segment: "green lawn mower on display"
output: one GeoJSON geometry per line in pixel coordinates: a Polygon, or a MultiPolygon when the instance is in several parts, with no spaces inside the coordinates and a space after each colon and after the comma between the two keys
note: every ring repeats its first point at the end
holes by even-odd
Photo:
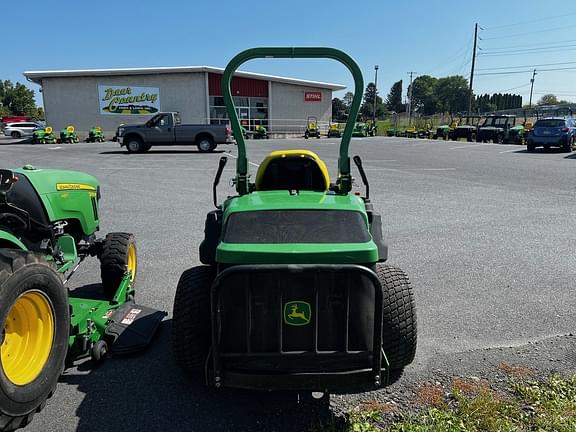
{"type": "Polygon", "coordinates": [[[101,127],[93,127],[89,130],[89,134],[87,138],[86,137],[86,142],[91,142],[93,143],[98,142],[103,142],[105,141],[103,133],[101,127]]]}
{"type": "Polygon", "coordinates": [[[55,388],[59,377],[65,367],[80,358],[90,357],[97,363],[110,354],[130,353],[145,348],[164,315],[160,312],[134,304],[134,283],[137,272],[136,243],[132,234],[120,232],[107,234],[104,238],[98,238],[100,186],[93,176],[79,172],[37,168],[27,165],[13,170],[0,169],[0,320],[2,327],[0,366],[0,431],[11,431],[27,425],[34,414],[42,409],[55,388]],[[84,259],[95,255],[100,261],[102,286],[90,294],[84,289],[68,290],[66,284],[84,259]],[[131,325],[138,321],[138,333],[131,325]]]}
{"type": "Polygon", "coordinates": [[[75,128],[74,126],[70,125],[64,129],[60,131],[60,135],[59,142],[62,143],[78,143],[79,139],[76,133],[75,128]]]}
{"type": "Polygon", "coordinates": [[[238,155],[234,182],[237,193],[219,205],[216,190],[228,158],[221,157],[213,185],[213,199],[216,209],[207,214],[204,239],[199,248],[201,265],[190,268],[182,274],[177,287],[173,310],[172,341],[176,362],[186,371],[200,373],[208,384],[216,387],[323,392],[348,392],[381,388],[396,380],[415,355],[417,334],[415,308],[411,285],[403,271],[387,264],[388,250],[382,236],[382,218],[374,209],[369,197],[369,185],[359,156],[353,158],[366,189],[364,198],[352,191],[353,181],[348,150],[363,91],[363,79],[359,67],[351,57],[335,48],[252,48],[235,56],[226,67],[222,81],[223,96],[237,141],[238,155]],[[249,163],[230,89],[233,73],[246,61],[260,58],[322,58],[338,60],[349,69],[355,80],[354,98],[340,146],[337,181],[331,184],[327,166],[315,153],[307,150],[281,150],[270,153],[260,165],[253,183],[248,172],[249,163]]]}
{"type": "Polygon", "coordinates": [[[58,141],[53,133],[53,128],[48,126],[47,127],[35,129],[31,140],[32,144],[54,144],[58,141]]]}

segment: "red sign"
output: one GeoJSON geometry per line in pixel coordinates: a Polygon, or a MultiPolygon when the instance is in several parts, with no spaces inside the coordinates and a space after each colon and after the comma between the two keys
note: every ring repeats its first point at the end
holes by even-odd
{"type": "Polygon", "coordinates": [[[305,102],[321,102],[322,100],[322,93],[320,92],[305,92],[305,102]]]}

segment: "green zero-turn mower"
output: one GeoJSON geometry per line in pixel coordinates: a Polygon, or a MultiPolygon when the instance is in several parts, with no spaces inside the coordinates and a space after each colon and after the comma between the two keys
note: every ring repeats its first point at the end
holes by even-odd
{"type": "Polygon", "coordinates": [[[172,334],[174,358],[184,370],[203,374],[207,383],[216,387],[325,392],[342,392],[380,388],[399,378],[403,370],[414,358],[416,347],[416,316],[411,285],[403,270],[386,264],[388,249],[382,238],[381,217],[373,208],[369,198],[369,186],[359,156],[353,157],[366,188],[366,196],[362,197],[352,192],[352,178],[348,150],[363,91],[363,81],[360,69],[351,57],[335,48],[257,48],[244,51],[233,58],[223,72],[222,91],[238,144],[235,183],[237,194],[218,205],[216,190],[227,159],[221,158],[213,186],[215,209],[207,214],[204,239],[199,250],[201,265],[186,270],[179,280],[174,301],[172,334]],[[315,153],[305,150],[274,151],[261,163],[253,184],[248,173],[248,160],[230,90],[231,79],[235,70],[248,59],[269,58],[328,58],[338,60],[350,70],[355,80],[355,94],[341,143],[336,182],[331,184],[326,166],[315,153]]]}
{"type": "Polygon", "coordinates": [[[41,410],[52,393],[64,368],[80,358],[89,357],[97,363],[110,354],[123,354],[138,351],[148,344],[165,313],[134,304],[134,285],[137,269],[136,243],[132,234],[119,232],[107,234],[104,239],[95,237],[100,221],[99,211],[100,187],[95,177],[79,172],[36,168],[28,165],[16,170],[0,169],[0,321],[2,325],[0,367],[0,431],[11,431],[27,425],[35,413],[41,410]],[[68,290],[66,284],[80,264],[87,256],[97,256],[100,262],[102,287],[89,296],[84,289],[68,290]]]}
{"type": "Polygon", "coordinates": [[[317,117],[311,116],[309,116],[307,120],[307,126],[304,134],[304,138],[307,139],[311,137],[314,138],[320,138],[320,129],[319,129],[317,117]]]}

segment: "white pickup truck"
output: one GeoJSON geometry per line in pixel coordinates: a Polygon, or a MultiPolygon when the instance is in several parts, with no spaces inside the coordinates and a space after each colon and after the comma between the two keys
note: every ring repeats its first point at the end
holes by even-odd
{"type": "Polygon", "coordinates": [[[125,147],[129,153],[140,153],[148,151],[153,146],[182,145],[196,145],[200,152],[213,152],[218,144],[234,144],[231,128],[225,125],[193,124],[195,125],[182,124],[179,112],[160,112],[143,124],[135,125],[122,125],[117,128],[116,138],[121,147],[125,147]]]}

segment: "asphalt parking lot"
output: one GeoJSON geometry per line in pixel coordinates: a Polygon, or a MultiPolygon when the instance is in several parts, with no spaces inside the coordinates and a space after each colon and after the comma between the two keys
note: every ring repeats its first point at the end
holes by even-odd
{"type": "MultiPolygon", "coordinates": [[[[524,146],[376,137],[352,140],[351,153],[361,155],[370,181],[372,202],[383,217],[383,229],[390,248],[390,263],[405,269],[413,283],[418,311],[419,345],[416,361],[406,372],[407,377],[434,362],[435,355],[495,347],[513,346],[574,332],[576,321],[575,275],[576,155],[556,151],[527,153],[524,146]]],[[[271,394],[209,389],[185,379],[172,361],[169,338],[172,303],[178,279],[182,271],[198,263],[198,246],[202,239],[205,214],[212,208],[211,184],[220,156],[230,156],[219,190],[220,197],[234,193],[226,179],[233,177],[236,147],[222,145],[215,154],[199,154],[194,147],[154,148],[146,154],[126,154],[116,143],[36,145],[20,144],[0,138],[0,167],[16,167],[25,164],[85,171],[98,177],[102,185],[101,234],[112,231],[133,231],[138,242],[139,270],[137,285],[137,302],[170,312],[149,350],[139,356],[112,359],[93,371],[86,362],[65,372],[53,397],[25,431],[96,430],[289,431],[301,430],[329,407],[298,400],[294,393],[271,394]]],[[[338,154],[338,139],[248,141],[251,172],[270,150],[282,148],[310,148],[324,158],[334,177],[338,154]]],[[[71,281],[74,288],[100,281],[98,263],[94,260],[83,265],[71,281]]]]}

